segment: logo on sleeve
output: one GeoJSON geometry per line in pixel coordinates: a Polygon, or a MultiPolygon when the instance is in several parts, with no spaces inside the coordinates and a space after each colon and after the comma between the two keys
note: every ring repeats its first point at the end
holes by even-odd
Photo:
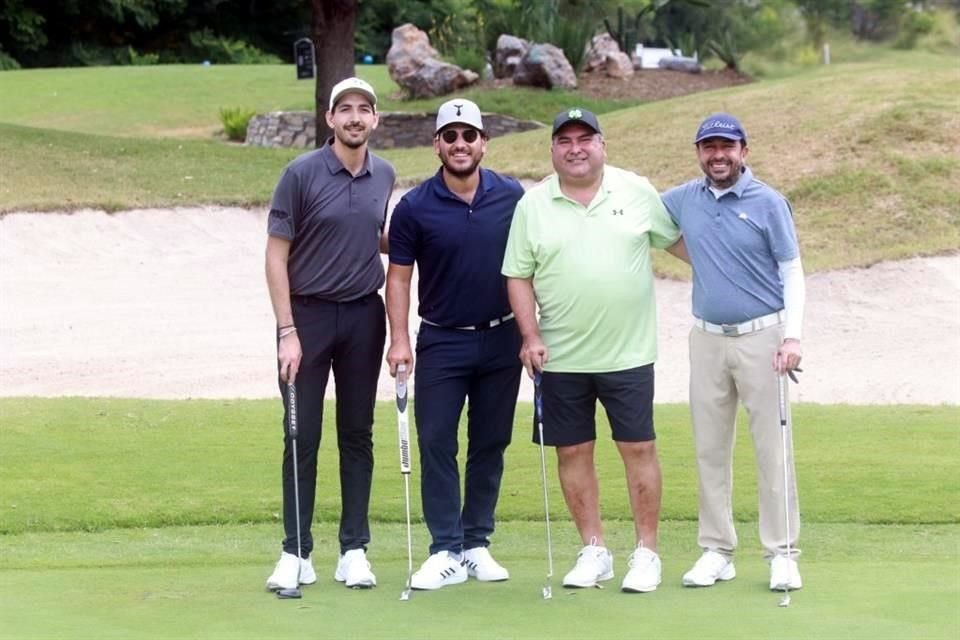
{"type": "Polygon", "coordinates": [[[624,215],[624,211],[621,207],[621,209],[613,209],[612,211],[612,215],[617,216],[622,216],[624,215]]]}

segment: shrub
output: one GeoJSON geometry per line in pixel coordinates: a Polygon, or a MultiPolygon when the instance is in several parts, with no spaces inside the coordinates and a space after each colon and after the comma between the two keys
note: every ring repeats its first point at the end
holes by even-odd
{"type": "Polygon", "coordinates": [[[894,47],[900,49],[914,49],[921,36],[927,35],[934,31],[936,24],[936,20],[933,14],[921,11],[916,11],[910,10],[902,21],[896,38],[894,42],[894,47]]]}
{"type": "Polygon", "coordinates": [[[188,35],[192,57],[220,64],[278,64],[282,61],[278,56],[267,53],[256,47],[244,41],[216,35],[208,29],[202,31],[192,32],[188,35]]]}
{"type": "Polygon", "coordinates": [[[251,118],[256,114],[256,110],[240,107],[225,107],[220,109],[220,118],[223,125],[224,131],[230,141],[243,142],[245,139],[248,125],[251,118]]]}
{"type": "Polygon", "coordinates": [[[13,70],[19,69],[20,65],[17,60],[12,57],[5,52],[0,48],[0,71],[13,70]]]}

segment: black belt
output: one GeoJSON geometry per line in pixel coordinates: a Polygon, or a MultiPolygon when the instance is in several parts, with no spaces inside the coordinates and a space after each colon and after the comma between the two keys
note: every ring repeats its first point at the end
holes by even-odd
{"type": "Polygon", "coordinates": [[[447,327],[431,321],[425,318],[421,318],[422,322],[432,326],[451,329],[473,331],[487,330],[498,326],[514,318],[514,314],[512,312],[507,315],[474,325],[447,327]]]}

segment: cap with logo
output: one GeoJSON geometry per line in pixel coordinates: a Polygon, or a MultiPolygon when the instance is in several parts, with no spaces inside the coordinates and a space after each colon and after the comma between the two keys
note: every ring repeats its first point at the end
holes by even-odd
{"type": "Polygon", "coordinates": [[[732,140],[742,140],[745,144],[747,137],[745,131],[739,121],[732,115],[725,113],[716,113],[709,116],[702,122],[697,131],[695,138],[694,143],[697,144],[706,139],[716,137],[732,140]]]}
{"type": "Polygon", "coordinates": [[[351,77],[338,82],[331,91],[329,105],[329,110],[333,111],[335,106],[339,99],[348,93],[358,93],[364,95],[375,109],[377,100],[373,87],[368,83],[361,79],[356,77],[351,77]]]}
{"type": "Polygon", "coordinates": [[[572,108],[559,113],[554,119],[552,131],[552,137],[557,135],[560,130],[569,123],[580,123],[592,129],[597,133],[603,134],[596,116],[591,112],[585,109],[579,108],[572,108]]]}
{"type": "Polygon", "coordinates": [[[439,107],[436,120],[435,133],[439,132],[444,128],[453,124],[465,124],[483,132],[483,125],[480,108],[473,102],[465,99],[454,99],[444,103],[439,107]]]}

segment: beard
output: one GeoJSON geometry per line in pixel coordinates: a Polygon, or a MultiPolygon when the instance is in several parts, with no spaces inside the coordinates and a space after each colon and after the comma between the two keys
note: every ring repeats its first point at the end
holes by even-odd
{"type": "Polygon", "coordinates": [[[477,157],[471,157],[471,161],[469,165],[465,167],[461,165],[454,165],[446,158],[441,157],[441,161],[445,171],[452,176],[461,179],[467,178],[476,172],[481,161],[481,158],[477,157]]]}
{"type": "Polygon", "coordinates": [[[368,140],[370,132],[367,128],[359,131],[349,131],[344,128],[334,128],[334,135],[339,142],[348,148],[355,149],[361,148],[368,140]],[[352,137],[350,133],[355,133],[359,134],[359,137],[352,137]]]}

